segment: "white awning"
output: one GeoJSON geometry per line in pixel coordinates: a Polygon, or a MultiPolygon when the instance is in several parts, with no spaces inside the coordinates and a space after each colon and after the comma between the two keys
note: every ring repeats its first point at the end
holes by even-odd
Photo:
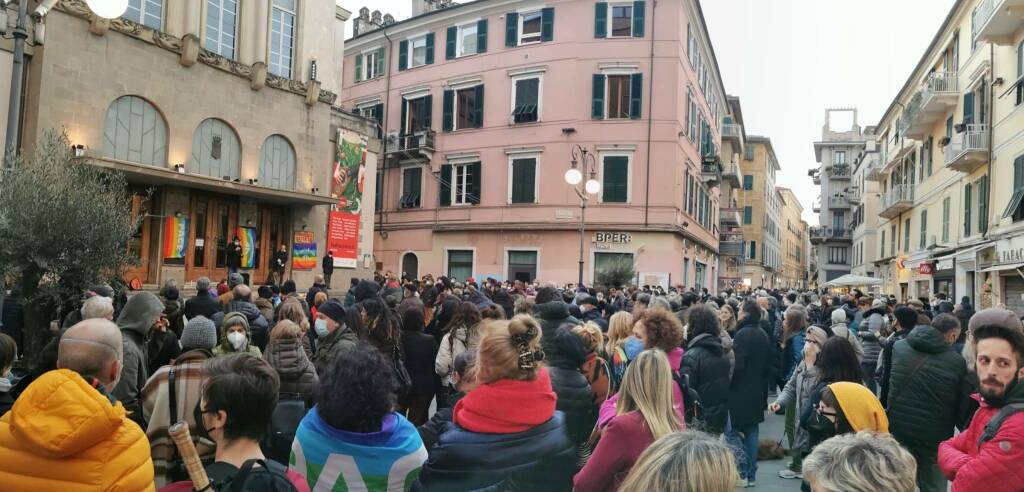
{"type": "Polygon", "coordinates": [[[979,273],[984,273],[1001,271],[1010,270],[1016,270],[1024,267],[1024,263],[1018,263],[1014,264],[1010,264],[996,265],[985,269],[980,271],[979,273]]]}

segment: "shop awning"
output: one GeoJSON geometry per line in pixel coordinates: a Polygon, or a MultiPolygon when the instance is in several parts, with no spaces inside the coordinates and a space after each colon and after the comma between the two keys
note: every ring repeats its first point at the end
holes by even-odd
{"type": "Polygon", "coordinates": [[[997,265],[981,270],[980,269],[980,273],[984,273],[1001,271],[1012,270],[1017,270],[1024,267],[1024,263],[1017,263],[1015,264],[1009,264],[997,265]]]}

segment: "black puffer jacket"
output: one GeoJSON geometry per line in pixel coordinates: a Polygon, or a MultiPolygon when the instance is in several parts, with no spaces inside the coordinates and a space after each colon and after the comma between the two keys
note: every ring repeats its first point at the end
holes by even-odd
{"type": "Polygon", "coordinates": [[[307,408],[311,408],[315,402],[319,387],[319,379],[314,366],[306,354],[299,339],[282,338],[271,341],[268,345],[263,357],[278,373],[280,380],[279,394],[289,394],[293,398],[297,395],[306,402],[307,408]]]}
{"type": "Polygon", "coordinates": [[[603,333],[606,333],[608,329],[608,323],[601,315],[601,310],[597,308],[594,308],[582,314],[580,319],[582,323],[593,322],[600,328],[603,333]]]}
{"type": "Polygon", "coordinates": [[[681,364],[681,370],[688,378],[689,385],[698,392],[704,412],[703,420],[706,432],[719,433],[724,431],[728,412],[729,380],[730,365],[719,338],[703,332],[688,343],[681,364]]]}
{"type": "Polygon", "coordinates": [[[938,443],[953,436],[954,427],[960,423],[962,408],[960,397],[966,374],[966,363],[961,355],[953,351],[940,332],[929,325],[921,325],[912,330],[908,336],[894,345],[889,393],[887,397],[886,408],[890,423],[890,431],[897,440],[906,447],[915,448],[935,449],[938,443]],[[917,373],[911,374],[918,365],[917,373]]]}
{"type": "Polygon", "coordinates": [[[546,354],[550,357],[555,349],[552,344],[559,327],[567,323],[574,325],[578,325],[582,323],[570,314],[567,304],[559,300],[556,300],[534,306],[534,315],[540,321],[543,335],[541,341],[542,347],[546,354]]]}
{"type": "Polygon", "coordinates": [[[597,418],[597,408],[594,403],[593,393],[588,379],[578,370],[587,358],[581,338],[569,331],[560,329],[555,336],[553,342],[555,349],[554,353],[547,361],[552,387],[557,396],[556,410],[564,412],[570,435],[576,445],[583,443],[592,432],[597,418]]]}
{"type": "Polygon", "coordinates": [[[412,488],[415,491],[466,491],[470,490],[559,492],[571,490],[573,473],[576,469],[576,447],[568,436],[564,414],[556,411],[550,420],[526,431],[512,434],[490,434],[470,432],[453,423],[448,424],[435,445],[431,448],[429,457],[412,488]]]}

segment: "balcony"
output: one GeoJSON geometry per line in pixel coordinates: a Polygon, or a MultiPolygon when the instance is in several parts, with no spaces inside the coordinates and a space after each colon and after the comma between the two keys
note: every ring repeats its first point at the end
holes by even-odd
{"type": "Polygon", "coordinates": [[[733,162],[722,163],[722,178],[734,188],[739,188],[741,185],[739,166],[733,162]]]}
{"type": "Polygon", "coordinates": [[[958,89],[957,72],[933,72],[928,75],[924,82],[920,91],[915,94],[908,105],[908,109],[904,114],[907,124],[903,134],[907,137],[921,140],[926,136],[934,125],[945,117],[946,113],[955,108],[960,96],[958,89]]]}
{"type": "Polygon", "coordinates": [[[705,156],[701,166],[701,177],[704,183],[708,184],[710,186],[716,186],[722,179],[722,167],[718,160],[717,154],[712,156],[705,156]]]}
{"type": "Polygon", "coordinates": [[[848,197],[845,195],[840,194],[840,195],[831,196],[828,200],[830,210],[831,209],[848,209],[851,207],[851,203],[848,197]]]}
{"type": "Polygon", "coordinates": [[[723,142],[729,141],[735,150],[742,152],[744,144],[742,127],[740,124],[732,123],[723,123],[721,131],[721,137],[723,142]]]}
{"type": "Polygon", "coordinates": [[[997,45],[1013,45],[1014,34],[1024,26],[1024,19],[1021,15],[1021,10],[1024,6],[1024,0],[981,0],[973,14],[972,24],[975,28],[975,39],[984,42],[990,42],[997,45]]]}
{"type": "Polygon", "coordinates": [[[880,153],[873,153],[869,154],[866,154],[865,159],[862,165],[865,166],[865,179],[873,181],[881,181],[884,177],[883,169],[884,155],[880,153]]]}
{"type": "Polygon", "coordinates": [[[741,226],[741,220],[742,208],[738,207],[726,207],[724,206],[720,208],[720,221],[723,226],[741,226]]]}
{"type": "Polygon", "coordinates": [[[719,244],[719,255],[725,257],[743,257],[745,252],[744,253],[743,242],[741,241],[730,240],[722,239],[719,244]]]}
{"type": "Polygon", "coordinates": [[[851,205],[858,205],[862,203],[861,196],[861,191],[855,188],[851,188],[846,194],[846,196],[849,201],[851,205]]]}
{"type": "Polygon", "coordinates": [[[901,184],[896,185],[883,196],[882,206],[879,215],[887,219],[891,219],[908,210],[913,207],[914,193],[914,188],[909,185],[901,184]]]}
{"type": "Polygon", "coordinates": [[[812,205],[812,212],[817,214],[821,212],[821,207],[820,202],[817,202],[812,205]]]}
{"type": "Polygon", "coordinates": [[[808,171],[808,175],[813,178],[812,179],[812,180],[815,185],[821,185],[820,170],[816,168],[808,171]]]}
{"type": "Polygon", "coordinates": [[[828,177],[833,180],[838,179],[851,179],[851,168],[848,164],[842,163],[840,164],[834,164],[828,167],[827,172],[828,177]]]}
{"type": "Polygon", "coordinates": [[[809,233],[811,244],[819,244],[832,241],[848,241],[852,240],[852,232],[850,229],[842,228],[838,228],[827,226],[817,226],[810,228],[809,233]]]}
{"type": "Polygon", "coordinates": [[[428,129],[407,135],[393,134],[389,134],[387,139],[385,152],[388,157],[392,157],[399,160],[431,160],[435,149],[435,142],[436,132],[428,129]]]}
{"type": "Polygon", "coordinates": [[[954,136],[948,145],[944,148],[946,166],[954,170],[966,173],[973,172],[981,165],[988,161],[989,139],[988,124],[970,124],[964,132],[954,136]]]}

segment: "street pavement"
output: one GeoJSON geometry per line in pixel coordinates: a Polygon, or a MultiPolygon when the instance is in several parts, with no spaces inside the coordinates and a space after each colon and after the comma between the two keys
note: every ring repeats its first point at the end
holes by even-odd
{"type": "MultiPolygon", "coordinates": [[[[784,491],[791,492],[800,490],[801,480],[797,479],[789,480],[780,478],[777,473],[788,463],[789,457],[783,459],[768,461],[760,461],[758,467],[756,487],[736,490],[748,490],[770,492],[777,492],[784,491]]],[[[760,427],[760,438],[762,442],[770,439],[776,442],[782,439],[784,432],[784,417],[780,415],[768,414],[765,421],[760,427]]],[[[768,399],[774,402],[774,397],[768,399]]]]}

